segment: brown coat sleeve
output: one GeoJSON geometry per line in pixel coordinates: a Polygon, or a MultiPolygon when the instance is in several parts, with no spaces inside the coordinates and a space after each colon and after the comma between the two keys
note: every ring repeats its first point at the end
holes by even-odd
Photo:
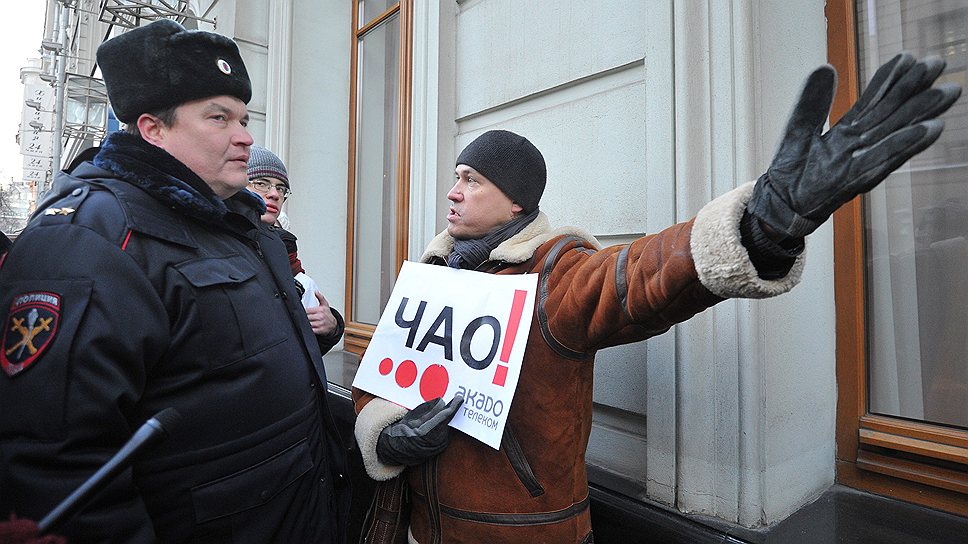
{"type": "Polygon", "coordinates": [[[376,452],[376,445],[380,432],[387,426],[403,417],[408,409],[354,387],[352,393],[357,419],[354,431],[367,474],[376,481],[384,481],[400,474],[404,470],[405,466],[387,465],[379,461],[376,452]]]}
{"type": "Polygon", "coordinates": [[[582,250],[580,241],[559,239],[541,246],[537,271],[546,270],[539,281],[538,318],[552,347],[562,353],[587,354],[605,347],[642,340],[658,334],[729,297],[761,298],[786,292],[798,282],[802,267],[802,254],[788,277],[775,280],[760,279],[740,240],[739,222],[753,185],[748,184],[726,194],[705,206],[694,219],[674,225],[658,233],[643,237],[628,245],[608,247],[597,252],[582,250]]]}

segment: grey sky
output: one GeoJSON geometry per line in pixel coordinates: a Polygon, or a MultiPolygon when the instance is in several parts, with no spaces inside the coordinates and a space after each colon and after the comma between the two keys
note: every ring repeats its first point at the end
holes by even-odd
{"type": "Polygon", "coordinates": [[[40,57],[39,49],[43,36],[46,2],[42,0],[23,0],[15,2],[4,3],[4,28],[0,35],[0,178],[8,182],[11,176],[19,178],[22,172],[22,158],[18,145],[15,140],[21,116],[23,97],[23,87],[20,81],[20,69],[27,64],[27,58],[40,57]]]}

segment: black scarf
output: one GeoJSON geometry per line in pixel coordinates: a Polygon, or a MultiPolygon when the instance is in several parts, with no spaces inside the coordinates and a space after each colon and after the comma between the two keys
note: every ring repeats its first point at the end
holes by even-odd
{"type": "Polygon", "coordinates": [[[494,248],[520,232],[538,216],[539,211],[536,207],[532,212],[517,217],[500,226],[494,230],[477,239],[455,240],[454,250],[448,258],[447,265],[452,268],[475,269],[487,260],[494,248]]]}
{"type": "MultiPolygon", "coordinates": [[[[119,178],[140,187],[157,199],[193,217],[211,223],[220,222],[229,210],[226,205],[198,175],[166,151],[145,141],[140,137],[123,132],[116,132],[109,135],[92,161],[95,166],[111,172],[119,178]]],[[[248,207],[254,208],[261,214],[265,213],[265,204],[262,199],[243,189],[228,199],[248,207]]]]}

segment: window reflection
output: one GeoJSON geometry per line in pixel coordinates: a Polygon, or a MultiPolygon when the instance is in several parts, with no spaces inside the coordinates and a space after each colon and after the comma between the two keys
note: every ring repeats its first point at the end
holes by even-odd
{"type": "MultiPolygon", "coordinates": [[[[964,94],[943,118],[946,128],[938,142],[893,174],[865,199],[867,267],[867,301],[869,410],[873,413],[968,428],[968,231],[968,104],[964,94]]],[[[860,80],[867,82],[878,66],[903,49],[917,56],[941,55],[947,63],[947,71],[938,82],[956,82],[967,88],[968,46],[968,9],[942,1],[861,1],[857,3],[860,80]]]]}
{"type": "Polygon", "coordinates": [[[399,123],[399,49],[400,33],[399,14],[395,14],[363,36],[359,42],[355,184],[355,212],[352,313],[352,321],[375,325],[389,297],[396,274],[398,129],[399,123]]]}

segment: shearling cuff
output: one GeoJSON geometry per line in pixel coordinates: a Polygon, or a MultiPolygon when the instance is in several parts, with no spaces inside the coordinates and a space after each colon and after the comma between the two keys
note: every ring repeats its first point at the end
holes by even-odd
{"type": "Polygon", "coordinates": [[[366,472],[373,479],[377,481],[385,481],[402,473],[406,466],[400,465],[388,465],[379,461],[376,450],[377,442],[380,434],[385,427],[401,419],[408,412],[406,408],[381,398],[374,398],[364,406],[358,415],[355,427],[355,435],[360,448],[366,472]]]}
{"type": "Polygon", "coordinates": [[[767,298],[787,292],[799,283],[805,260],[805,252],[800,254],[786,276],[773,280],[760,278],[742,242],[739,225],[747,204],[750,199],[755,182],[749,182],[715,199],[702,208],[696,217],[691,236],[691,251],[701,283],[713,293],[724,298],[767,298]]]}

